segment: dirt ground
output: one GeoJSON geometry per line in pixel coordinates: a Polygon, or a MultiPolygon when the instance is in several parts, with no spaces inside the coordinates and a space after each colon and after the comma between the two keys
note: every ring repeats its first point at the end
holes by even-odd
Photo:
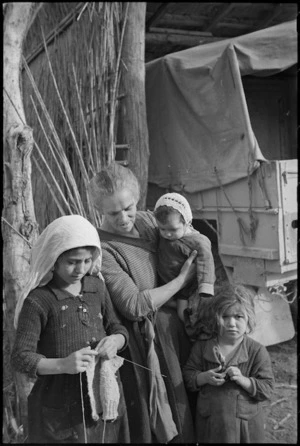
{"type": "Polygon", "coordinates": [[[289,341],[272,346],[266,347],[271,357],[275,379],[275,389],[269,405],[266,409],[266,443],[297,444],[297,353],[297,334],[293,339],[289,341]]]}

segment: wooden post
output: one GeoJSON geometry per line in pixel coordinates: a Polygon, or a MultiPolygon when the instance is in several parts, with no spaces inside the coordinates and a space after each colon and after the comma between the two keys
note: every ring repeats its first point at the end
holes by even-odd
{"type": "Polygon", "coordinates": [[[149,155],[148,132],[146,117],[145,82],[145,65],[144,61],[145,43],[145,30],[146,2],[130,2],[124,38],[121,64],[123,64],[120,93],[124,93],[125,95],[121,102],[121,107],[118,134],[120,143],[124,143],[129,145],[129,166],[136,175],[139,180],[141,187],[141,199],[139,205],[140,210],[145,208],[148,178],[148,165],[149,155]]]}
{"type": "MultiPolygon", "coordinates": [[[[4,149],[4,198],[2,216],[3,257],[4,304],[4,328],[3,341],[7,351],[10,352],[14,341],[15,333],[13,322],[16,303],[28,275],[30,252],[30,246],[37,237],[38,231],[35,217],[31,185],[31,165],[30,156],[33,146],[33,140],[32,129],[26,125],[20,86],[20,72],[23,42],[29,27],[41,5],[40,3],[13,3],[5,3],[4,14],[4,69],[3,73],[4,87],[4,117],[3,121],[4,149]]],[[[27,428],[26,424],[27,416],[27,396],[33,384],[21,374],[15,374],[15,381],[19,396],[21,416],[25,435],[27,428]]],[[[10,368],[10,358],[6,357],[4,361],[5,373],[6,377],[14,375],[10,368]]]]}

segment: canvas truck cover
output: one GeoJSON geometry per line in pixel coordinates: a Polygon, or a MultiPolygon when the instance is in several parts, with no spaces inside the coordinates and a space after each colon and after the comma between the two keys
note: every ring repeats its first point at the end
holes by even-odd
{"type": "Polygon", "coordinates": [[[150,150],[149,173],[149,181],[161,187],[189,193],[197,192],[218,186],[219,182],[227,184],[251,174],[264,159],[252,130],[241,79],[242,75],[269,76],[286,69],[297,63],[297,36],[296,21],[291,21],[246,35],[195,47],[190,49],[168,55],[146,64],[146,100],[150,150]]]}

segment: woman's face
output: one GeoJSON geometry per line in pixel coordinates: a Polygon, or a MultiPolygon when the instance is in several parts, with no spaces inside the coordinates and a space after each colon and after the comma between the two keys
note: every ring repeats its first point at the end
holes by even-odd
{"type": "Polygon", "coordinates": [[[137,208],[136,207],[137,203],[132,193],[129,189],[123,189],[118,191],[117,191],[112,195],[105,197],[102,201],[102,210],[104,217],[104,221],[103,228],[108,230],[114,233],[121,234],[125,235],[131,233],[133,230],[136,217],[137,208]]]}

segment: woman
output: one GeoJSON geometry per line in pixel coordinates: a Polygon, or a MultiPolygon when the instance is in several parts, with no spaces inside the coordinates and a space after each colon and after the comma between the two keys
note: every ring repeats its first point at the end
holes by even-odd
{"type": "Polygon", "coordinates": [[[113,303],[129,333],[129,344],[123,355],[125,361],[120,371],[127,406],[130,429],[130,438],[132,443],[170,442],[183,443],[194,442],[193,423],[187,394],[184,385],[181,370],[189,355],[190,344],[181,321],[177,318],[176,309],[165,306],[170,298],[187,284],[195,272],[195,268],[192,263],[197,253],[195,252],[188,258],[177,277],[165,285],[157,286],[156,253],[158,238],[158,228],[151,212],[137,211],[137,205],[140,195],[139,184],[131,170],[113,162],[109,167],[98,173],[90,182],[90,193],[95,206],[103,216],[103,223],[98,231],[102,240],[103,258],[102,272],[113,303]]]}

